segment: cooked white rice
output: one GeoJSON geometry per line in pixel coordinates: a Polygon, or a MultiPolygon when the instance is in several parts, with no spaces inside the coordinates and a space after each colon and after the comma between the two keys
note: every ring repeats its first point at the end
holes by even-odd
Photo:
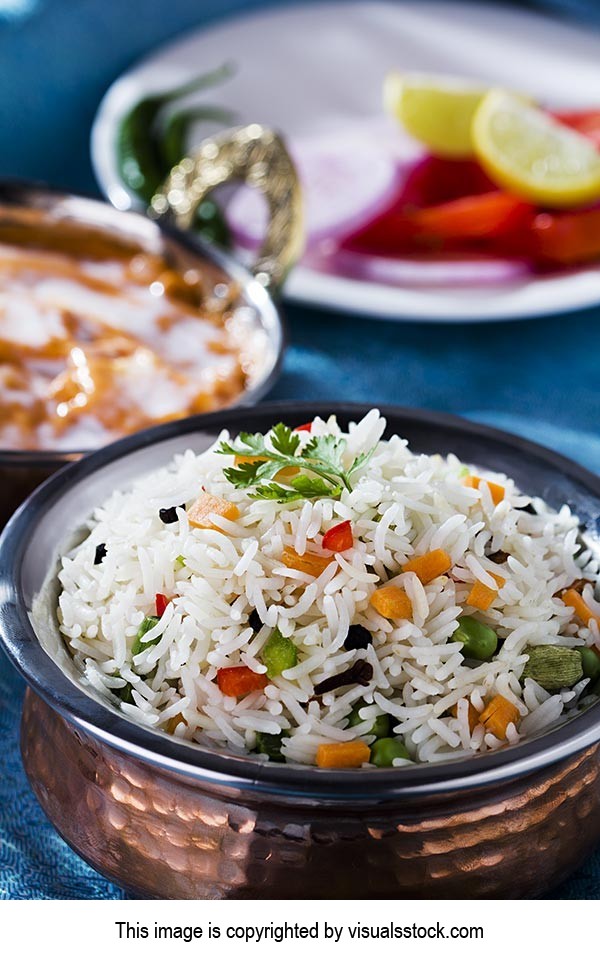
{"type": "MultiPolygon", "coordinates": [[[[507,477],[477,470],[478,475],[505,486],[505,497],[496,507],[486,484],[477,490],[463,485],[464,467],[455,456],[412,454],[400,437],[381,440],[386,424],[375,409],[346,434],[348,459],[378,443],[369,464],[339,500],[327,498],[284,505],[253,499],[226,480],[222,470],[234,460],[214,452],[185,451],[169,465],[139,480],[130,491],[116,492],[93,514],[89,536],[61,560],[58,622],[84,682],[118,704],[136,722],[168,730],[177,737],[244,754],[255,750],[257,733],[284,734],[282,751],[288,761],[313,764],[319,744],[374,739],[368,733],[377,714],[389,713],[414,762],[437,762],[488,751],[553,726],[586,695],[587,680],[552,695],[531,679],[520,682],[528,645],[589,646],[600,640],[596,621],[583,627],[556,594],[584,574],[592,583],[583,590],[586,603],[600,618],[600,604],[593,599],[598,567],[589,551],[581,551],[577,519],[566,506],[556,513],[534,498],[537,515],[518,510],[530,502],[507,477]],[[222,694],[217,684],[217,668],[242,665],[264,674],[261,651],[275,626],[298,646],[298,664],[240,700],[222,694]],[[280,560],[284,546],[324,554],[320,537],[332,525],[347,518],[353,524],[354,548],[336,556],[318,579],[285,567],[280,560]],[[163,524],[158,509],[193,502],[202,488],[239,506],[239,521],[219,520],[220,530],[191,528],[185,511],[178,508],[176,523],[163,524]],[[490,662],[464,661],[460,643],[451,640],[461,614],[472,614],[493,628],[504,642],[490,662]],[[498,693],[517,706],[519,717],[502,742],[480,723],[469,729],[468,702],[479,712],[498,693]],[[369,604],[372,591],[389,581],[404,588],[413,604],[412,620],[386,620],[369,604]],[[446,549],[454,563],[450,572],[423,586],[414,574],[400,571],[407,560],[436,548],[446,549]],[[369,684],[342,688],[314,699],[314,686],[351,665],[359,655],[374,667],[369,684]],[[131,647],[144,616],[154,615],[157,592],[172,599],[156,627],[143,638],[158,641],[132,658],[131,647]],[[492,606],[483,613],[467,606],[466,599],[476,580],[495,587],[494,572],[506,578],[492,606]],[[349,625],[362,625],[372,634],[372,645],[359,652],[344,649],[349,625]],[[363,698],[362,723],[348,728],[347,715],[363,698]],[[264,625],[256,634],[247,622],[254,610],[264,625]],[[497,565],[487,556],[499,550],[509,553],[506,562],[497,565]],[[108,552],[102,562],[94,565],[96,546],[105,543],[108,552]],[[120,699],[126,689],[131,704],[120,699]]],[[[341,434],[334,418],[313,421],[312,434],[341,434]]]]}

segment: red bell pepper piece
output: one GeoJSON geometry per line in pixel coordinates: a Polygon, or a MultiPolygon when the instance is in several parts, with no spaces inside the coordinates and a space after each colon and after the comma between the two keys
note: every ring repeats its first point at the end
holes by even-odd
{"type": "Polygon", "coordinates": [[[344,521],[329,529],[324,535],[322,541],[322,545],[325,550],[329,550],[335,553],[349,550],[354,545],[354,540],[351,523],[350,521],[344,521]]]}
{"type": "Polygon", "coordinates": [[[156,613],[159,618],[161,618],[165,611],[170,599],[164,594],[157,593],[155,599],[156,609],[156,613]]]}
{"type": "Polygon", "coordinates": [[[552,115],[562,123],[584,135],[594,142],[596,146],[600,149],[600,109],[592,109],[590,110],[585,110],[565,112],[556,112],[552,115]]]}
{"type": "Polygon", "coordinates": [[[217,683],[220,690],[223,694],[238,697],[242,697],[254,691],[261,690],[270,682],[266,674],[260,674],[256,673],[246,666],[235,666],[237,667],[222,668],[217,670],[217,683]]]}
{"type": "Polygon", "coordinates": [[[305,431],[310,432],[312,429],[312,423],[314,422],[310,421],[312,422],[307,422],[301,425],[294,428],[294,431],[305,431]]]}

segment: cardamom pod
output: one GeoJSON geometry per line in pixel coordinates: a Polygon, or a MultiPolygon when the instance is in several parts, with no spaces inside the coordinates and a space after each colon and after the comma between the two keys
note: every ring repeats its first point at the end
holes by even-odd
{"type": "Polygon", "coordinates": [[[576,650],[560,646],[548,645],[541,645],[525,649],[525,653],[529,656],[522,674],[522,681],[530,677],[548,691],[554,691],[573,686],[583,677],[583,667],[580,653],[576,650]]]}

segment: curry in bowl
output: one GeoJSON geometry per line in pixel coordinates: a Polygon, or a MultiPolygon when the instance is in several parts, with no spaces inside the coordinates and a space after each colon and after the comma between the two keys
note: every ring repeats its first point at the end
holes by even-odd
{"type": "MultiPolygon", "coordinates": [[[[269,350],[254,308],[244,301],[240,286],[227,272],[171,238],[166,244],[160,228],[134,215],[112,214],[118,231],[90,221],[43,210],[0,205],[0,448],[17,451],[85,451],[151,425],[230,405],[261,380],[269,350]],[[118,219],[147,223],[147,237],[129,235],[118,219]]],[[[104,205],[80,201],[93,209],[104,205]]]]}

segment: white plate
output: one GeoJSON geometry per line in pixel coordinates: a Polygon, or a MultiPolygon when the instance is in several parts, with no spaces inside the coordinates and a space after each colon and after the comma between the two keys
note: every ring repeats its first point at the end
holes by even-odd
{"type": "MultiPolygon", "coordinates": [[[[193,32],[157,51],[113,84],[102,102],[92,132],[92,159],[100,186],[116,208],[139,206],[122,184],[115,163],[114,141],[118,121],[136,100],[150,91],[164,89],[225,61],[234,61],[238,71],[216,94],[218,103],[236,110],[242,122],[256,121],[276,127],[292,140],[328,134],[333,131],[380,123],[382,78],[389,68],[452,73],[524,90],[557,107],[598,106],[600,86],[600,35],[592,30],[567,25],[539,15],[489,4],[422,2],[340,2],[271,9],[193,32]]],[[[534,278],[490,288],[402,287],[326,275],[301,264],[289,276],[284,293],[289,300],[398,320],[477,321],[530,317],[587,307],[600,302],[600,268],[588,268],[561,275],[534,278]]]]}

